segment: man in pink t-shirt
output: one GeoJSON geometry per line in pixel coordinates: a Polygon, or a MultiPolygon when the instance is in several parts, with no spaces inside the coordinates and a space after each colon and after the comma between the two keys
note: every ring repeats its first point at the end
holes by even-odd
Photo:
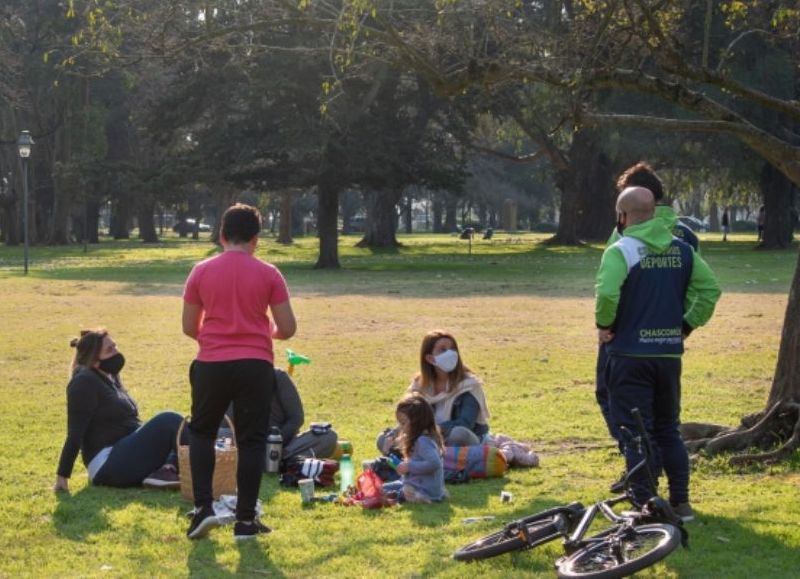
{"type": "Polygon", "coordinates": [[[254,257],[261,225],[261,216],[256,208],[237,203],[223,214],[220,238],[224,253],[195,264],[184,287],[183,332],[199,342],[199,351],[189,370],[192,393],[192,411],[190,455],[195,511],[187,536],[191,539],[201,538],[220,524],[213,511],[212,482],[215,460],[214,446],[218,427],[228,406],[233,402],[238,455],[237,485],[238,489],[237,513],[234,534],[235,539],[248,539],[271,530],[257,519],[255,510],[265,458],[269,405],[275,385],[272,339],[290,339],[297,329],[284,278],[276,267],[254,257]]]}

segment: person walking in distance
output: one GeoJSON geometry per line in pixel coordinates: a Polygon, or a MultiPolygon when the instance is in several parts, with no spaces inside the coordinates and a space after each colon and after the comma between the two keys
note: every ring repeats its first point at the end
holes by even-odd
{"type": "Polygon", "coordinates": [[[296,323],[284,277],[276,267],[255,257],[262,217],[256,208],[238,203],[224,212],[220,233],[222,253],[195,265],[185,283],[182,325],[184,333],[198,342],[199,351],[190,368],[192,407],[190,458],[195,510],[187,535],[191,539],[201,538],[220,524],[213,511],[212,482],[215,461],[214,446],[217,430],[228,406],[233,402],[238,451],[237,482],[238,496],[234,539],[248,539],[271,530],[257,519],[255,510],[265,459],[269,406],[275,385],[272,339],[288,340],[296,332],[296,323]]]}
{"type": "MultiPolygon", "coordinates": [[[[688,521],[694,516],[689,500],[689,456],[679,433],[681,360],[684,340],[696,328],[705,324],[711,317],[720,295],[719,284],[708,266],[690,246],[676,238],[660,219],[655,217],[655,200],[648,188],[630,187],[622,191],[617,202],[618,226],[622,237],[605,250],[597,275],[595,316],[599,342],[605,344],[608,361],[605,368],[605,378],[609,395],[609,415],[612,429],[618,440],[621,426],[636,431],[631,409],[639,408],[649,436],[654,443],[653,472],[665,471],[668,479],[669,501],[678,515],[688,521]]],[[[653,494],[642,472],[631,480],[635,502],[643,505],[653,494]]],[[[632,445],[623,445],[628,470],[642,459],[640,452],[632,445]]]]}
{"type": "Polygon", "coordinates": [[[723,234],[722,242],[727,242],[727,237],[729,230],[730,224],[730,220],[729,213],[727,208],[725,208],[722,214],[721,223],[723,234]]]}

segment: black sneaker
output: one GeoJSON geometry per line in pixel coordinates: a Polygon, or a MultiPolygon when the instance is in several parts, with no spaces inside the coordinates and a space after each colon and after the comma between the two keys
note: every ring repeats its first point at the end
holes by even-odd
{"type": "Polygon", "coordinates": [[[205,537],[210,530],[220,526],[220,522],[217,518],[213,509],[211,506],[204,506],[194,513],[190,526],[187,532],[188,539],[199,539],[205,537]]]}
{"type": "Polygon", "coordinates": [[[250,522],[236,521],[234,528],[234,540],[243,540],[252,539],[261,534],[268,534],[273,530],[262,523],[257,518],[250,522]]]}
{"type": "Polygon", "coordinates": [[[160,468],[149,475],[143,480],[142,485],[145,487],[153,488],[174,489],[180,488],[180,479],[178,474],[174,467],[170,465],[165,465],[160,468]]]}

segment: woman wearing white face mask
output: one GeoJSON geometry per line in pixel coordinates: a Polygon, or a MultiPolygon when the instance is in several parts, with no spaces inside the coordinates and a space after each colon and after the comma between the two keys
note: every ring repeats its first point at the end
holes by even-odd
{"type": "MultiPolygon", "coordinates": [[[[413,380],[408,392],[420,392],[433,407],[436,421],[443,435],[446,446],[470,446],[480,444],[489,431],[488,420],[490,416],[481,382],[461,360],[456,340],[452,335],[443,331],[436,330],[428,333],[423,339],[420,351],[420,371],[413,380]]],[[[378,437],[378,447],[383,453],[388,453],[394,442],[394,431],[387,431],[378,437]]]]}

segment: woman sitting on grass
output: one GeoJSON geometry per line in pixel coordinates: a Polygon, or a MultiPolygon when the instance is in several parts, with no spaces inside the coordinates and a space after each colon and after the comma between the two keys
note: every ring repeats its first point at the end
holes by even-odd
{"type": "Polygon", "coordinates": [[[95,485],[117,487],[146,486],[160,488],[178,488],[180,484],[177,470],[176,435],[183,416],[173,412],[160,413],[142,426],[136,404],[122,385],[119,375],[126,361],[106,330],[82,331],[80,339],[73,339],[70,344],[76,351],[72,365],[71,379],[67,387],[67,435],[61,454],[54,491],[69,491],[68,482],[79,450],[88,472],[90,482],[95,485]]]}
{"type": "Polygon", "coordinates": [[[432,408],[420,394],[413,392],[400,401],[396,410],[396,417],[399,424],[399,432],[398,443],[404,460],[397,465],[396,469],[403,479],[383,485],[385,492],[400,492],[401,500],[414,503],[428,503],[440,501],[448,496],[444,486],[444,476],[442,455],[443,451],[443,440],[435,422],[432,408]]]}
{"type": "MultiPolygon", "coordinates": [[[[411,383],[408,391],[421,394],[433,408],[436,423],[441,431],[446,446],[473,446],[481,443],[489,431],[488,420],[490,416],[481,382],[462,361],[456,340],[451,334],[438,330],[427,333],[423,340],[420,351],[420,370],[411,383]]],[[[387,455],[394,446],[398,434],[397,429],[389,429],[379,436],[377,442],[378,448],[387,455]]]]}

